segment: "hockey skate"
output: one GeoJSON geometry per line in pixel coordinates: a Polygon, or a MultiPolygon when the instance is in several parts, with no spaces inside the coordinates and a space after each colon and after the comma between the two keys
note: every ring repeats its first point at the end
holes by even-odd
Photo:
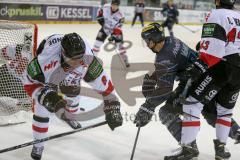
{"type": "Polygon", "coordinates": [[[31,154],[32,159],[35,160],[41,160],[43,149],[44,151],[44,146],[40,147],[33,146],[31,154]]]}
{"type": "Polygon", "coordinates": [[[164,159],[165,160],[196,160],[199,154],[199,152],[197,146],[196,141],[193,141],[191,144],[187,145],[183,145],[180,152],[174,155],[169,156],[165,156],[164,159]]]}
{"type": "Polygon", "coordinates": [[[70,120],[66,118],[65,114],[62,114],[61,119],[65,121],[72,129],[77,129],[82,128],[81,124],[79,124],[81,123],[75,120],[70,120]]]}
{"type": "Polygon", "coordinates": [[[240,142],[240,130],[238,130],[235,135],[235,139],[234,137],[235,141],[235,144],[239,144],[240,142]]]}
{"type": "Polygon", "coordinates": [[[220,140],[215,139],[214,141],[213,139],[215,150],[215,160],[225,160],[230,158],[231,156],[230,152],[229,152],[225,150],[225,146],[226,144],[219,141],[220,140]]]}
{"type": "Polygon", "coordinates": [[[128,59],[128,57],[125,57],[124,61],[126,68],[129,68],[130,66],[128,59]]]}

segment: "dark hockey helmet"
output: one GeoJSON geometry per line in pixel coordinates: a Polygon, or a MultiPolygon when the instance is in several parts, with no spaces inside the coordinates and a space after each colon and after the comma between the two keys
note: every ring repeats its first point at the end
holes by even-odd
{"type": "Polygon", "coordinates": [[[150,41],[150,40],[154,42],[154,43],[158,43],[164,40],[165,38],[164,29],[162,25],[156,22],[152,22],[154,23],[151,23],[147,26],[142,29],[141,36],[145,41],[150,41]]]}
{"type": "Polygon", "coordinates": [[[112,0],[111,4],[120,5],[120,0],[112,0]]]}
{"type": "Polygon", "coordinates": [[[220,0],[220,3],[224,5],[233,6],[235,4],[236,0],[220,0]]]}
{"type": "Polygon", "coordinates": [[[64,56],[68,57],[66,58],[71,58],[76,59],[81,58],[85,52],[86,48],[85,44],[82,38],[76,33],[72,33],[68,34],[64,35],[64,36],[61,42],[62,48],[64,52],[64,56]]]}

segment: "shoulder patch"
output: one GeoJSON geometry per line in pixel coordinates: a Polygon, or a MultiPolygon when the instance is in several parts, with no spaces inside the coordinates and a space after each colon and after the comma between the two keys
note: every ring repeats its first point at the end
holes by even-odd
{"type": "Polygon", "coordinates": [[[216,26],[216,24],[204,24],[202,34],[202,36],[207,37],[212,37],[214,35],[214,31],[216,26]]]}
{"type": "Polygon", "coordinates": [[[202,34],[202,38],[205,38],[210,37],[218,39],[226,42],[227,40],[226,32],[224,28],[220,25],[216,23],[207,23],[203,25],[202,34]]]}
{"type": "Polygon", "coordinates": [[[97,59],[95,56],[92,62],[88,68],[88,70],[84,78],[84,79],[86,82],[90,82],[94,80],[100,76],[103,71],[102,65],[101,64],[97,59]]]}
{"type": "Polygon", "coordinates": [[[44,75],[38,62],[37,58],[35,58],[28,64],[27,71],[28,75],[33,79],[38,81],[40,82],[44,82],[45,80],[44,75]]]}

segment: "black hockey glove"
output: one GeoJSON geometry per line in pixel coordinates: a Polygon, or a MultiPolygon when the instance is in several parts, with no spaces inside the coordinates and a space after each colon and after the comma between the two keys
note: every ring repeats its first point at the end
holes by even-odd
{"type": "Polygon", "coordinates": [[[194,61],[192,65],[185,70],[187,70],[186,73],[189,77],[190,79],[191,77],[192,81],[194,81],[200,77],[201,75],[207,71],[208,67],[204,62],[199,59],[195,60],[197,61],[194,61]]]}
{"type": "Polygon", "coordinates": [[[139,109],[139,110],[136,115],[134,122],[138,128],[139,126],[142,127],[149,123],[151,120],[154,113],[156,107],[155,106],[150,104],[150,103],[146,101],[139,109]]]}
{"type": "Polygon", "coordinates": [[[42,88],[38,97],[38,102],[45,107],[48,111],[52,113],[56,112],[60,109],[65,107],[66,105],[66,101],[61,97],[63,96],[59,96],[56,90],[53,88],[49,86],[44,86],[46,87],[42,88]]]}
{"type": "Polygon", "coordinates": [[[123,120],[120,110],[120,102],[116,101],[111,101],[105,100],[104,103],[104,107],[105,119],[107,122],[110,128],[113,130],[117,127],[121,126],[123,122],[123,120]]]}
{"type": "Polygon", "coordinates": [[[150,96],[155,90],[157,83],[155,78],[154,75],[150,76],[148,75],[150,74],[145,74],[143,81],[142,89],[142,93],[146,98],[150,96]]]}

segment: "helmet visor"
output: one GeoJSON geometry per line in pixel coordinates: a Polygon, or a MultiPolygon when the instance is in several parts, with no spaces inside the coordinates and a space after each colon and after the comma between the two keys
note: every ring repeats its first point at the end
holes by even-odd
{"type": "Polygon", "coordinates": [[[62,46],[62,54],[64,58],[65,60],[65,58],[70,59],[77,59],[75,60],[79,59],[83,59],[82,58],[84,54],[85,53],[79,53],[81,52],[77,53],[74,53],[76,52],[72,53],[66,52],[62,46]],[[68,56],[70,55],[76,55],[74,56],[68,56]]]}

